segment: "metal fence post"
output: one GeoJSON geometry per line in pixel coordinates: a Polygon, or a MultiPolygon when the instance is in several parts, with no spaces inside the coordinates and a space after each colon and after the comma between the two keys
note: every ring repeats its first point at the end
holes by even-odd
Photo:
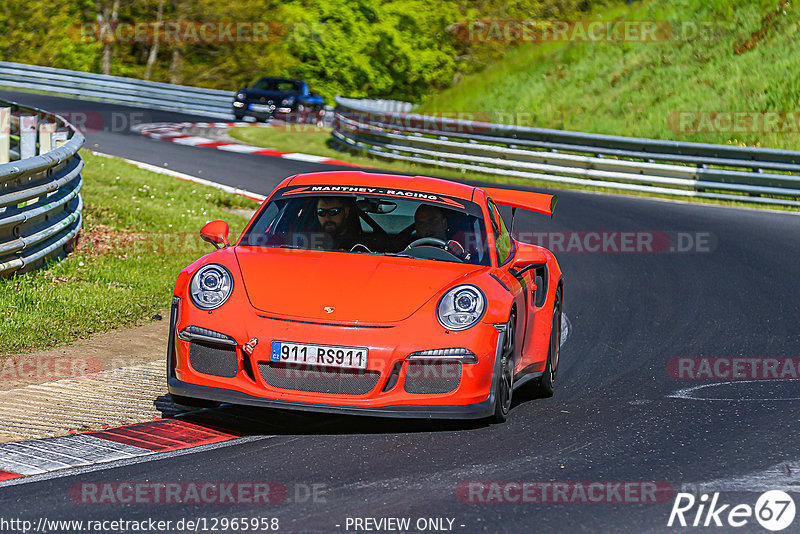
{"type": "Polygon", "coordinates": [[[20,115],[19,119],[20,141],[20,159],[25,159],[34,157],[36,154],[36,133],[37,117],[34,115],[20,115]]]}
{"type": "Polygon", "coordinates": [[[46,122],[39,125],[39,154],[45,154],[53,149],[53,135],[56,129],[55,123],[46,122]]]}
{"type": "Polygon", "coordinates": [[[64,131],[57,131],[52,134],[52,141],[55,148],[59,148],[67,142],[68,138],[68,132],[64,131]]]}
{"type": "Polygon", "coordinates": [[[7,163],[10,161],[10,122],[11,108],[0,108],[0,164],[7,163]]]}

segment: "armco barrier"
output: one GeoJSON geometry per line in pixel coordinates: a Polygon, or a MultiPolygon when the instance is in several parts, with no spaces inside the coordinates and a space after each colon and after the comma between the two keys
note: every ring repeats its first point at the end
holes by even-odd
{"type": "Polygon", "coordinates": [[[64,256],[75,241],[82,225],[81,173],[83,162],[78,152],[84,142],[84,137],[62,118],[42,110],[0,100],[0,277],[31,270],[40,266],[47,260],[64,256]]]}
{"type": "MultiPolygon", "coordinates": [[[[62,95],[83,99],[93,99],[147,109],[157,109],[231,120],[234,118],[232,103],[236,92],[148,81],[125,77],[105,75],[9,62],[0,61],[0,87],[27,89],[52,94],[62,95]]],[[[383,101],[388,107],[396,103],[400,108],[384,108],[388,110],[405,111],[410,104],[393,101],[383,101]]],[[[325,105],[326,111],[331,111],[333,107],[325,105]]],[[[326,123],[331,120],[326,117],[326,123]]]]}
{"type": "Polygon", "coordinates": [[[232,105],[234,92],[147,81],[130,78],[82,72],[9,62],[0,61],[0,86],[27,89],[82,98],[90,98],[150,109],[158,109],[223,118],[233,118],[232,105]]]}
{"type": "Polygon", "coordinates": [[[507,125],[420,115],[382,106],[373,101],[337,97],[332,140],[340,148],[388,159],[510,177],[534,179],[548,182],[665,194],[680,197],[699,197],[793,206],[800,206],[800,152],[783,150],[680,142],[583,133],[507,125]]]}

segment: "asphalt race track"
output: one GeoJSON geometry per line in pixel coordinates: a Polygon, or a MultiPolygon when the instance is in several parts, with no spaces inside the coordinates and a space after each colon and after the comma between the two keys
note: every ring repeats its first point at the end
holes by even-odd
{"type": "MultiPolygon", "coordinates": [[[[554,219],[518,212],[515,230],[554,247],[565,275],[564,309],[572,328],[563,349],[556,393],[553,399],[518,398],[506,424],[404,421],[276,412],[226,407],[187,417],[214,426],[224,426],[247,436],[228,445],[81,472],[69,471],[0,488],[0,517],[28,519],[166,519],[228,517],[278,517],[282,532],[346,532],[349,518],[411,517],[413,525],[420,518],[450,518],[455,532],[674,532],[667,524],[676,493],[688,488],[720,493],[720,503],[753,505],[762,491],[800,487],[800,380],[727,380],[722,376],[678,379],[676,358],[776,359],[800,357],[800,219],[799,215],[560,190],[554,219]],[[78,482],[271,481],[287,487],[287,499],[274,504],[153,505],[83,504],[70,499],[69,490],[78,482]],[[672,490],[654,503],[623,495],[624,502],[580,502],[578,497],[549,502],[475,502],[456,489],[471,481],[617,482],[655,481],[672,490]],[[303,498],[314,484],[321,489],[317,498],[303,498]]],[[[155,141],[126,131],[100,131],[87,133],[87,148],[161,166],[263,194],[292,173],[333,168],[323,165],[216,151],[155,141]]],[[[185,115],[2,91],[0,96],[55,111],[86,110],[102,114],[144,113],[143,122],[199,120],[185,115]]],[[[754,518],[735,532],[766,532],[754,518]]],[[[800,532],[800,519],[784,532],[800,532]]]]}

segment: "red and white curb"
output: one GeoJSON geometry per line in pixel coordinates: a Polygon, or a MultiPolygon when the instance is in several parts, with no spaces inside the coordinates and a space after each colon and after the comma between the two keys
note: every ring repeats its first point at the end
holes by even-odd
{"type": "Polygon", "coordinates": [[[135,125],[131,129],[147,137],[158,140],[189,146],[212,148],[232,152],[283,158],[293,160],[324,164],[359,167],[359,165],[341,160],[303,153],[278,151],[236,142],[220,141],[200,136],[183,133],[186,128],[225,128],[251,126],[270,127],[269,125],[249,122],[200,122],[196,123],[184,122],[182,123],[152,123],[135,125]]]}
{"type": "Polygon", "coordinates": [[[20,442],[0,444],[0,483],[25,477],[61,470],[111,462],[229,441],[240,437],[240,435],[210,428],[178,419],[162,419],[94,432],[20,442]]]}

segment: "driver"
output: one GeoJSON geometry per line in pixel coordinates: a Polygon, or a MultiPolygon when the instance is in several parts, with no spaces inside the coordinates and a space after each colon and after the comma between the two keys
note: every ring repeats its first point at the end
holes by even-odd
{"type": "Polygon", "coordinates": [[[465,250],[462,244],[463,240],[463,232],[457,233],[456,237],[449,237],[449,224],[444,210],[438,207],[427,204],[421,204],[417,209],[415,213],[415,224],[416,240],[427,238],[433,238],[442,241],[443,249],[462,260],[467,260],[471,257],[465,250]]]}
{"type": "Polygon", "coordinates": [[[426,238],[435,238],[446,242],[448,238],[447,234],[448,224],[447,220],[442,209],[428,204],[421,204],[417,209],[414,216],[416,236],[417,239],[426,238]]]}
{"type": "Polygon", "coordinates": [[[358,243],[364,243],[364,237],[358,217],[357,207],[353,198],[343,197],[322,197],[317,200],[315,213],[320,226],[324,233],[325,244],[324,248],[334,250],[349,250],[358,243]]]}

